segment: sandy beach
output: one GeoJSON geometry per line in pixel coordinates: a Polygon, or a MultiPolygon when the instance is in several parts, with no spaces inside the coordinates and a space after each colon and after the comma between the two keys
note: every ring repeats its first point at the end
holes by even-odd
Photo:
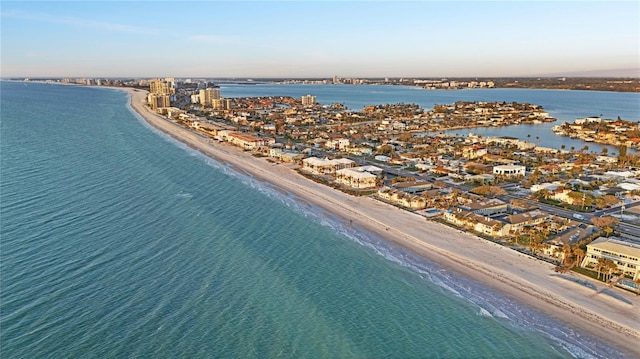
{"type": "Polygon", "coordinates": [[[306,201],[407,249],[450,270],[478,281],[530,306],[612,344],[630,356],[640,357],[640,296],[613,288],[573,273],[559,274],[554,272],[554,266],[464,232],[429,221],[420,216],[383,203],[372,198],[351,196],[307,179],[295,172],[292,165],[272,163],[263,158],[257,158],[228,144],[212,143],[207,139],[172,122],[150,111],[144,104],[147,91],[117,88],[131,94],[131,107],[152,126],[182,142],[221,162],[229,164],[239,171],[248,173],[258,180],[267,182],[306,201]]]}

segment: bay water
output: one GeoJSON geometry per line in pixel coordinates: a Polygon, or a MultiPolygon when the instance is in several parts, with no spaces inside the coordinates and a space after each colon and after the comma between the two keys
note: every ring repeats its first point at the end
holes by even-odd
{"type": "Polygon", "coordinates": [[[608,344],[542,314],[484,286],[420,258],[284,192],[208,158],[148,126],[129,107],[126,93],[108,89],[1,81],[0,158],[0,356],[4,358],[516,358],[617,358],[625,355],[608,344]]]}
{"type": "Polygon", "coordinates": [[[560,90],[485,88],[453,90],[427,90],[414,86],[359,85],[267,84],[250,85],[234,84],[221,84],[221,93],[223,97],[268,96],[287,96],[298,97],[311,94],[317,97],[318,103],[325,105],[340,103],[352,111],[361,111],[365,106],[373,105],[402,103],[419,105],[428,112],[437,104],[442,105],[452,104],[458,101],[477,102],[510,102],[528,103],[542,106],[557,121],[540,124],[526,124],[503,127],[485,127],[451,130],[445,132],[465,136],[472,133],[488,137],[513,137],[534,143],[538,146],[561,149],[563,145],[567,151],[571,149],[580,150],[588,145],[588,152],[600,153],[606,146],[609,154],[617,153],[615,146],[607,146],[556,135],[552,132],[552,127],[567,122],[572,123],[575,119],[593,116],[599,116],[605,119],[621,119],[629,121],[640,121],[640,93],[629,93],[594,91],[576,91],[560,90]]]}

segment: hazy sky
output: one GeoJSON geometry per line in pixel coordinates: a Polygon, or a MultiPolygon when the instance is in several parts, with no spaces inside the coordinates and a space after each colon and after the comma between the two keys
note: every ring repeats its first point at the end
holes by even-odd
{"type": "Polygon", "coordinates": [[[215,1],[179,2],[158,1],[60,2],[1,1],[1,76],[43,76],[146,77],[165,76],[188,77],[389,77],[537,76],[547,74],[577,74],[594,71],[624,69],[626,74],[640,76],[640,1],[613,2],[556,1],[536,2],[463,2],[457,1],[369,2],[288,1],[224,2],[215,1]]]}

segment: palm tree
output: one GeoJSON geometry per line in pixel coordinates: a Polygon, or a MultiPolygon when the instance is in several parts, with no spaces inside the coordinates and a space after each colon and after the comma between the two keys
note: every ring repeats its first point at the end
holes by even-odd
{"type": "Polygon", "coordinates": [[[598,279],[600,279],[600,277],[606,265],[605,264],[606,259],[601,257],[597,259],[597,263],[595,264],[595,268],[598,274],[597,280],[598,279]]]}
{"type": "Polygon", "coordinates": [[[532,235],[530,235],[530,243],[529,245],[532,252],[534,256],[537,256],[537,252],[546,248],[548,246],[540,240],[541,239],[536,238],[532,235]]]}
{"type": "Polygon", "coordinates": [[[576,262],[575,260],[576,265],[580,265],[581,262],[584,257],[585,252],[580,247],[576,245],[573,249],[573,254],[576,258],[576,262]]]}
{"type": "Polygon", "coordinates": [[[565,265],[565,266],[569,263],[569,259],[572,252],[572,250],[569,244],[564,244],[561,250],[563,257],[563,265],[565,265]]]}
{"type": "Polygon", "coordinates": [[[615,262],[609,259],[605,259],[605,265],[604,270],[606,274],[606,278],[605,282],[609,282],[611,280],[611,276],[619,271],[617,266],[615,262]]]}

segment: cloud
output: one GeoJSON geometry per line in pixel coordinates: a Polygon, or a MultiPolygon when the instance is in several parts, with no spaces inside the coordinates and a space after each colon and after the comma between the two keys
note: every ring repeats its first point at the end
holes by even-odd
{"type": "Polygon", "coordinates": [[[42,13],[34,13],[18,11],[8,11],[6,12],[2,12],[2,17],[51,23],[68,25],[82,27],[86,27],[111,31],[118,32],[142,34],[157,34],[161,32],[159,29],[149,28],[135,26],[124,24],[92,20],[63,16],[58,16],[42,13]]]}

